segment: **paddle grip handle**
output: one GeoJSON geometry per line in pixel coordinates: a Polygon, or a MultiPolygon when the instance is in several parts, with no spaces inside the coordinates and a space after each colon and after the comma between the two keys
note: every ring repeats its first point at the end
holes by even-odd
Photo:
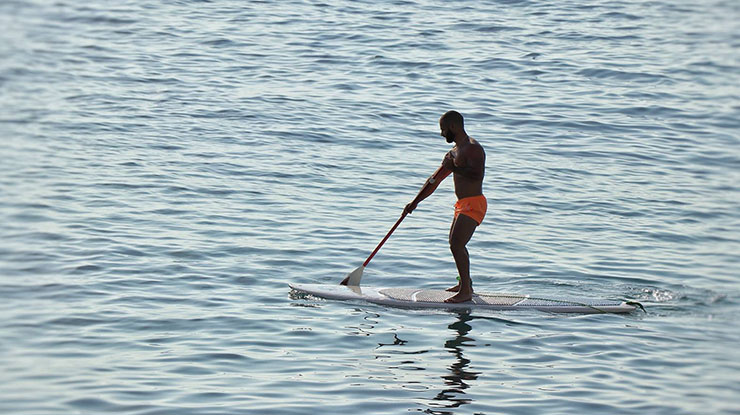
{"type": "Polygon", "coordinates": [[[368,264],[380,249],[387,240],[400,224],[407,214],[404,212],[394,225],[378,245],[375,249],[365,261],[363,264],[363,267],[366,267],[368,264]]]}

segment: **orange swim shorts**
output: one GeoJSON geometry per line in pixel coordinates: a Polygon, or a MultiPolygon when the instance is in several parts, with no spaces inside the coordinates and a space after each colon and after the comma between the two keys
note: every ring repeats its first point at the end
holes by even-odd
{"type": "Polygon", "coordinates": [[[487,199],[482,195],[475,196],[460,199],[455,203],[454,216],[456,219],[460,213],[475,220],[480,225],[483,220],[487,210],[487,199]]]}

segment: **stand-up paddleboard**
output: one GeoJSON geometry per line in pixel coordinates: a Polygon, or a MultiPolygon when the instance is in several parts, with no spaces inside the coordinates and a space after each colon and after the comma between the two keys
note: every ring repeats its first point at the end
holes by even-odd
{"type": "Polygon", "coordinates": [[[475,293],[471,301],[462,303],[444,303],[444,300],[455,294],[442,290],[438,290],[407,288],[391,288],[350,286],[323,284],[289,284],[291,288],[297,292],[304,293],[327,299],[344,300],[358,300],[383,305],[401,307],[416,308],[468,309],[511,310],[539,310],[553,312],[576,313],[626,313],[635,310],[637,303],[619,301],[584,298],[551,298],[522,294],[484,293],[475,293]]]}

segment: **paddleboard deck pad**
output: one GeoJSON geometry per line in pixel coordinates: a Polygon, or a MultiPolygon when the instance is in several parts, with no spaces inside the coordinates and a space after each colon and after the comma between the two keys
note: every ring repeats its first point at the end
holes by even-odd
{"type": "Polygon", "coordinates": [[[475,293],[471,301],[460,303],[447,303],[443,302],[454,294],[443,290],[406,288],[391,288],[335,285],[331,284],[288,284],[295,292],[309,294],[316,297],[338,300],[359,300],[382,305],[412,308],[475,309],[504,310],[539,310],[553,312],[576,313],[624,313],[631,312],[636,308],[636,304],[622,301],[581,298],[545,298],[538,296],[523,294],[491,293],[475,293]]]}

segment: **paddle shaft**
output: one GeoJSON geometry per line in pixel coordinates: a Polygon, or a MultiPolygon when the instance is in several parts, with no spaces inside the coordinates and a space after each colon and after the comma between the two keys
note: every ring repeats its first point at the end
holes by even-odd
{"type": "Polygon", "coordinates": [[[380,249],[387,240],[400,224],[407,214],[404,212],[395,224],[381,241],[374,250],[365,261],[363,264],[363,267],[366,267],[368,264],[380,249]]]}
{"type": "MultiPolygon", "coordinates": [[[[412,203],[417,203],[425,197],[424,192],[429,186],[433,186],[432,191],[438,186],[439,180],[443,179],[450,174],[449,170],[440,178],[438,180],[438,175],[446,170],[444,166],[440,166],[432,175],[419,192],[412,203]]],[[[361,267],[366,267],[368,264],[404,219],[408,213],[405,210],[401,216],[390,230],[377,246],[375,249],[365,261],[361,267]]]]}
{"type": "MultiPolygon", "coordinates": [[[[430,178],[424,185],[417,195],[412,203],[417,203],[424,197],[423,194],[426,189],[431,185],[435,190],[439,183],[437,176],[445,169],[443,165],[434,172],[430,178]]],[[[395,230],[400,224],[408,213],[404,210],[403,214],[401,216],[387,234],[378,245],[375,249],[365,261],[363,265],[365,268],[368,264],[395,230]]],[[[443,176],[442,179],[447,176],[449,172],[443,176]]]]}

